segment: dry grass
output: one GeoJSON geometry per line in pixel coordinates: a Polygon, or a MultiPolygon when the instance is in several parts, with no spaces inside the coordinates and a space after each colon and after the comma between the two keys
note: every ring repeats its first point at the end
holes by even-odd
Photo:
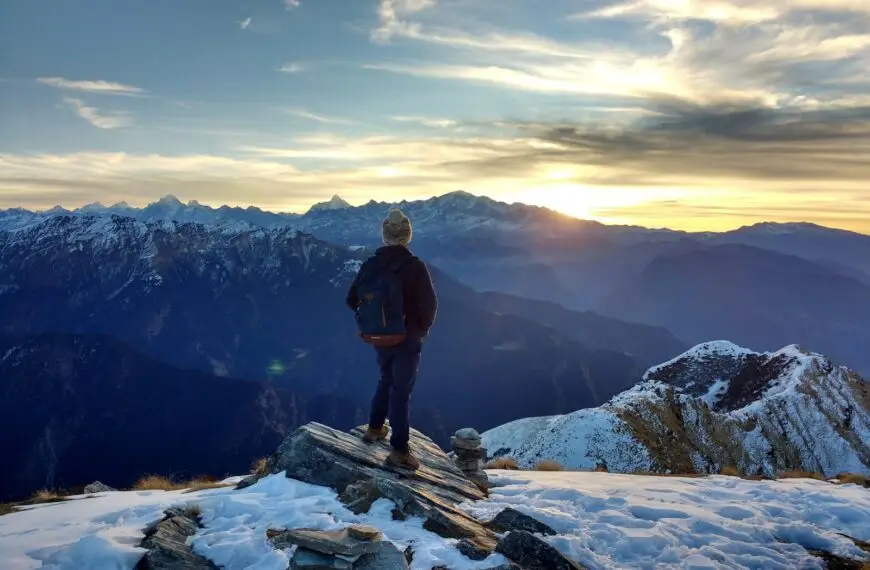
{"type": "Polygon", "coordinates": [[[732,465],[727,465],[722,467],[719,474],[727,476],[739,477],[742,475],[738,468],[732,465]]]}
{"type": "Polygon", "coordinates": [[[816,480],[825,481],[826,479],[823,474],[815,472],[799,471],[788,471],[786,472],[782,472],[777,475],[777,479],[814,479],[816,480]]]}
{"type": "Polygon", "coordinates": [[[544,460],[539,462],[535,465],[534,469],[538,471],[564,471],[563,466],[558,462],[554,460],[544,460]]]}
{"type": "Polygon", "coordinates": [[[520,470],[517,462],[514,458],[510,457],[498,457],[489,462],[485,467],[485,469],[498,470],[520,470]]]}
{"type": "Polygon", "coordinates": [[[40,489],[33,494],[30,500],[37,504],[40,503],[54,502],[62,499],[62,496],[58,492],[47,489],[40,489]]]}
{"type": "Polygon", "coordinates": [[[14,505],[5,503],[0,503],[0,516],[13,513],[17,511],[17,509],[14,505]]]}
{"type": "Polygon", "coordinates": [[[593,473],[594,472],[608,473],[609,472],[607,468],[606,467],[602,465],[598,465],[593,469],[593,473]]]}
{"type": "Polygon", "coordinates": [[[839,484],[854,484],[859,485],[865,487],[870,487],[870,478],[864,475],[853,473],[841,473],[834,477],[838,480],[839,484]]]}
{"type": "Polygon", "coordinates": [[[202,477],[183,482],[173,482],[166,477],[155,475],[148,475],[141,478],[134,484],[132,489],[138,491],[158,490],[169,491],[183,490],[187,493],[210,489],[228,487],[232,484],[219,482],[212,478],[208,477],[202,477]]]}
{"type": "Polygon", "coordinates": [[[268,458],[259,458],[253,462],[252,467],[251,474],[259,476],[264,477],[269,474],[268,458]]]}

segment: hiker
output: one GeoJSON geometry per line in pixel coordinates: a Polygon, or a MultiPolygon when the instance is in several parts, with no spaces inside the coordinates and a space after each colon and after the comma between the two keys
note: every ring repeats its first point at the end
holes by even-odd
{"type": "Polygon", "coordinates": [[[414,457],[409,447],[410,411],[410,397],[417,378],[423,342],[434,322],[437,311],[438,301],[427,266],[407,249],[412,237],[412,223],[401,210],[392,209],[382,225],[382,246],[360,268],[347,294],[347,305],[354,310],[361,338],[375,348],[380,369],[380,380],[371,403],[370,419],[363,440],[372,443],[386,438],[388,433],[385,423],[388,414],[392,431],[390,442],[393,449],[387,460],[388,464],[415,470],[419,468],[419,460],[414,457]]]}

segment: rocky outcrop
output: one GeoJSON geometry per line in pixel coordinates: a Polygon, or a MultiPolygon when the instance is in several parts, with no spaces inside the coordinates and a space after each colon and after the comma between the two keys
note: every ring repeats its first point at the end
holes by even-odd
{"type": "Polygon", "coordinates": [[[511,508],[507,508],[499,513],[494,519],[486,523],[487,527],[498,533],[503,533],[511,531],[520,530],[535,534],[540,534],[550,536],[558,534],[551,527],[523,513],[511,508]]]}
{"type": "Polygon", "coordinates": [[[484,558],[495,550],[498,540],[497,535],[456,506],[467,500],[481,500],[486,496],[431,439],[412,429],[410,444],[412,451],[421,461],[420,469],[412,471],[387,466],[386,459],[391,449],[386,442],[367,444],[362,441],[363,427],[356,428],[348,434],[317,423],[309,423],[292,433],[268,460],[269,473],[285,472],[288,477],[334,489],[346,505],[357,513],[367,512],[372,503],[379,498],[387,498],[397,505],[394,518],[419,517],[424,519],[424,528],[444,537],[461,540],[465,552],[484,558]]]}
{"type": "Polygon", "coordinates": [[[83,492],[86,494],[93,494],[105,492],[113,492],[118,490],[105,484],[99,481],[96,481],[86,486],[85,485],[83,492]]]}
{"type": "Polygon", "coordinates": [[[525,570],[584,570],[585,567],[569,559],[548,543],[528,532],[520,530],[512,531],[498,544],[497,551],[518,564],[525,570]]]}
{"type": "Polygon", "coordinates": [[[382,533],[376,528],[363,525],[353,525],[344,529],[332,531],[322,531],[310,529],[270,530],[267,536],[275,548],[283,550],[293,546],[297,547],[291,560],[290,568],[315,570],[326,569],[345,570],[365,568],[374,568],[373,564],[381,563],[385,566],[398,560],[392,551],[398,552],[401,562],[405,561],[404,555],[391,544],[384,543],[382,533]]]}
{"type": "Polygon", "coordinates": [[[648,370],[641,383],[598,408],[582,410],[563,416],[532,418],[512,422],[483,434],[484,443],[499,456],[511,456],[525,467],[543,459],[554,459],[566,467],[587,469],[604,466],[611,472],[715,473],[727,466],[746,474],[773,476],[783,471],[820,472],[832,477],[841,472],[870,473],[870,386],[850,370],[833,364],[828,358],[793,345],[772,353],[755,353],[724,341],[701,344],[673,360],[648,370]]]}
{"type": "Polygon", "coordinates": [[[140,546],[148,551],[136,565],[135,570],[218,570],[217,566],[207,559],[193,552],[186,540],[196,533],[199,526],[199,517],[196,510],[172,508],[166,511],[164,519],[145,530],[145,537],[140,546]]]}

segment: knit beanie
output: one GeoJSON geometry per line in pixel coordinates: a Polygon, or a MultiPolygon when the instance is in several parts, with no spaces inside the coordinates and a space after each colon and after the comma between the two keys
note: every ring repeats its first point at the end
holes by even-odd
{"type": "Polygon", "coordinates": [[[382,237],[384,244],[388,246],[397,245],[407,246],[410,242],[412,237],[412,228],[411,223],[407,216],[399,209],[393,209],[383,222],[382,229],[382,237]]]}

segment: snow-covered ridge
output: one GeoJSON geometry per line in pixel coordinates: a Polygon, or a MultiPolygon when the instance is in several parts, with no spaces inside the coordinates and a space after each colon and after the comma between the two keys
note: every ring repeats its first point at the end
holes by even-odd
{"type": "MultiPolygon", "coordinates": [[[[290,227],[269,229],[240,222],[222,221],[212,225],[165,220],[147,221],[115,215],[59,215],[19,225],[13,230],[0,233],[0,272],[4,265],[4,259],[20,264],[33,255],[35,259],[42,259],[46,252],[51,252],[53,269],[61,274],[75,271],[75,257],[83,255],[102,260],[99,265],[105,273],[100,278],[107,283],[115,283],[124,275],[123,284],[107,292],[111,299],[129,285],[137,284],[148,288],[161,285],[163,271],[172,270],[170,261],[180,256],[193,256],[199,272],[214,276],[217,287],[221,287],[226,274],[240,268],[242,259],[255,259],[249,265],[265,273],[273,271],[287,263],[298,263],[305,272],[321,271],[327,279],[337,284],[358,267],[358,254],[349,249],[331,245],[290,227]]],[[[17,285],[0,279],[0,289],[14,289],[17,285]]]]}
{"type": "Polygon", "coordinates": [[[747,473],[773,475],[780,471],[805,470],[834,475],[839,472],[870,473],[870,391],[867,384],[847,368],[835,365],[827,358],[792,345],[774,352],[757,353],[724,341],[701,344],[672,360],[651,368],[638,385],[618,395],[599,408],[580,410],[567,415],[517,420],[482,435],[491,454],[512,456],[527,466],[543,459],[554,459],[574,468],[592,468],[602,465],[615,472],[655,471],[660,472],[718,472],[723,466],[734,466],[747,473]]]}

